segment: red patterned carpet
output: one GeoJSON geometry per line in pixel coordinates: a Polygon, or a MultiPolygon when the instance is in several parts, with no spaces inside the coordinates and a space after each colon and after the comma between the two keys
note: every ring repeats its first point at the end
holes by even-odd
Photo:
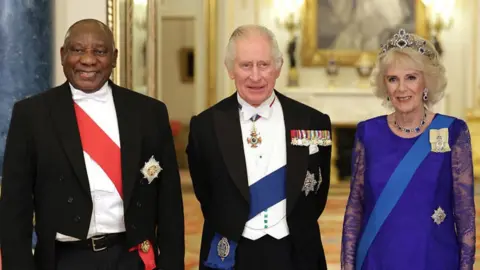
{"type": "MultiPolygon", "coordinates": [[[[341,233],[343,221],[343,216],[349,189],[346,184],[336,185],[331,187],[329,198],[326,209],[319,221],[321,228],[322,239],[327,256],[328,266],[328,270],[335,270],[340,269],[339,261],[340,255],[341,237],[341,233]]],[[[188,172],[182,172],[182,181],[184,184],[184,199],[186,223],[186,259],[185,270],[198,270],[198,256],[201,238],[201,226],[203,218],[197,201],[190,187],[190,178],[188,172]]],[[[480,270],[480,229],[477,229],[477,250],[475,270],[480,270]]],[[[477,219],[477,228],[479,227],[480,221],[480,187],[477,183],[476,193],[477,219]]]]}

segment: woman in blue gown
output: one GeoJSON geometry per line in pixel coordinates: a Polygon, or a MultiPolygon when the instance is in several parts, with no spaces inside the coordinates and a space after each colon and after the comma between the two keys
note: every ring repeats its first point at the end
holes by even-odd
{"type": "Polygon", "coordinates": [[[372,78],[375,86],[375,94],[384,101],[385,106],[393,109],[393,113],[358,123],[353,153],[351,189],[344,218],[341,261],[343,270],[473,270],[475,252],[475,223],[474,184],[471,147],[469,131],[465,122],[456,118],[432,112],[430,108],[442,98],[446,85],[445,70],[434,47],[428,42],[417,36],[401,30],[382,47],[372,78]]]}

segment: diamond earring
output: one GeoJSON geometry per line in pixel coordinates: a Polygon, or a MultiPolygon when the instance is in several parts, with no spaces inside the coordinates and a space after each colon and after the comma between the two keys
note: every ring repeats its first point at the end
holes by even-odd
{"type": "Polygon", "coordinates": [[[426,87],[423,92],[423,100],[426,101],[428,100],[428,90],[426,87]]]}

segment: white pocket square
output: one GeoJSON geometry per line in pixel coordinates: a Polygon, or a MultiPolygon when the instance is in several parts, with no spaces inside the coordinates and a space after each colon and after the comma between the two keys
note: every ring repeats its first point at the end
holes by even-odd
{"type": "Polygon", "coordinates": [[[311,155],[317,153],[319,150],[318,146],[314,144],[311,144],[309,147],[309,155],[311,155]]]}

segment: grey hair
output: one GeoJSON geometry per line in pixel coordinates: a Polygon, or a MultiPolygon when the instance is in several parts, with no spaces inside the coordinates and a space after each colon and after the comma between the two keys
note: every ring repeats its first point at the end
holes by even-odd
{"type": "Polygon", "coordinates": [[[283,54],[279,48],[278,43],[274,34],[271,30],[264,26],[251,24],[249,25],[244,25],[240,26],[234,30],[229,39],[229,41],[226,47],[226,53],[224,61],[226,66],[228,70],[232,70],[236,54],[236,41],[249,35],[253,33],[259,34],[266,37],[271,44],[272,56],[274,60],[276,69],[279,69],[283,62],[283,54]]]}

